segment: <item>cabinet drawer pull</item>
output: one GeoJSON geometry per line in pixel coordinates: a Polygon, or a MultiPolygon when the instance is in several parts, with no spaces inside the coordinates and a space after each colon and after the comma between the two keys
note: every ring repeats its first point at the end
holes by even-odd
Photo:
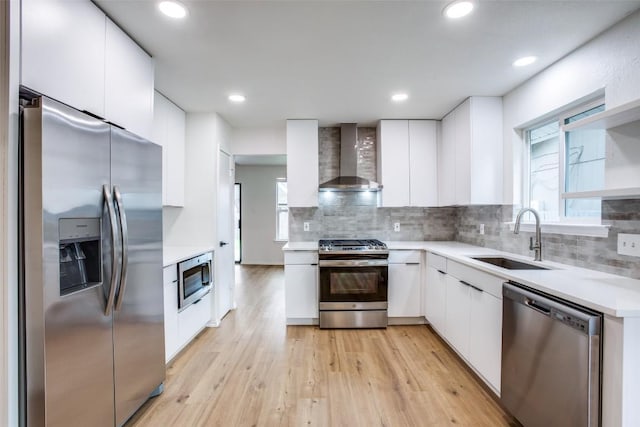
{"type": "Polygon", "coordinates": [[[420,263],[418,262],[408,262],[410,263],[406,263],[406,265],[420,265],[420,263]]]}
{"type": "Polygon", "coordinates": [[[443,275],[447,273],[443,271],[438,269],[438,271],[437,269],[438,273],[443,274],[443,275]]]}

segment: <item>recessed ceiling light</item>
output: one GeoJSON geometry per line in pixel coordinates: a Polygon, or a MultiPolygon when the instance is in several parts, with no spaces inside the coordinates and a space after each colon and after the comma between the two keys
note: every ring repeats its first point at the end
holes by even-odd
{"type": "Polygon", "coordinates": [[[537,58],[536,56],[527,56],[518,59],[514,61],[512,65],[515,67],[521,67],[529,65],[535,62],[536,62],[537,58]]]}
{"type": "Polygon", "coordinates": [[[167,16],[178,19],[183,18],[187,15],[187,10],[185,6],[181,3],[173,0],[169,1],[161,1],[158,5],[159,10],[167,16]]]}
{"type": "Polygon", "coordinates": [[[404,101],[408,99],[408,95],[405,93],[396,93],[398,94],[393,94],[391,98],[393,101],[398,102],[404,101]]]}
{"type": "Polygon", "coordinates": [[[463,17],[471,13],[474,8],[474,4],[473,1],[465,0],[457,0],[450,3],[444,8],[443,13],[447,18],[456,19],[463,17]]]}
{"type": "Polygon", "coordinates": [[[243,95],[237,94],[233,94],[229,96],[228,99],[233,102],[238,103],[244,102],[246,99],[247,98],[243,95]]]}

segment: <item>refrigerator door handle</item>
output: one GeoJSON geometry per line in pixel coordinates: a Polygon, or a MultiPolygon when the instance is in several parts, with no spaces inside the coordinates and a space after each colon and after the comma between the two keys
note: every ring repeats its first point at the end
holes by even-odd
{"type": "Polygon", "coordinates": [[[103,185],[103,194],[105,202],[107,206],[108,215],[110,223],[110,227],[112,243],[111,248],[111,259],[112,263],[111,268],[111,274],[110,287],[105,309],[104,314],[108,317],[111,313],[113,306],[117,284],[117,274],[118,264],[117,249],[116,249],[118,238],[117,220],[113,201],[110,190],[108,185],[103,185]]]}
{"type": "Polygon", "coordinates": [[[120,190],[119,190],[118,186],[114,186],[114,196],[119,215],[122,240],[122,247],[121,270],[119,291],[115,307],[116,311],[120,310],[123,301],[127,283],[128,250],[128,232],[126,215],[120,190]]]}

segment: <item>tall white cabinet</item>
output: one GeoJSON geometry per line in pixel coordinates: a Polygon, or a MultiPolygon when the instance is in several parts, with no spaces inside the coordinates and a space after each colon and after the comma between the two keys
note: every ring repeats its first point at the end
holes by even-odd
{"type": "Polygon", "coordinates": [[[502,97],[470,97],[443,118],[441,137],[438,143],[439,182],[438,189],[439,205],[444,205],[502,204],[503,155],[502,97]]]}
{"type": "Polygon", "coordinates": [[[23,0],[21,12],[21,84],[31,89],[83,111],[87,111],[125,128],[146,139],[152,138],[154,70],[153,59],[145,52],[99,9],[91,1],[39,0],[23,0]]]}
{"type": "Polygon", "coordinates": [[[288,206],[293,207],[318,207],[319,165],[318,124],[317,120],[292,120],[287,120],[286,130],[287,154],[288,206]]]}
{"type": "Polygon", "coordinates": [[[185,112],[157,91],[154,98],[153,141],[162,146],[163,156],[163,206],[184,207],[185,180],[185,126],[186,116],[185,112]]]}
{"type": "Polygon", "coordinates": [[[400,207],[411,206],[420,207],[437,206],[438,202],[437,172],[438,168],[437,147],[437,122],[433,120],[380,120],[377,130],[378,154],[378,179],[383,185],[381,206],[386,207],[400,207]]]}

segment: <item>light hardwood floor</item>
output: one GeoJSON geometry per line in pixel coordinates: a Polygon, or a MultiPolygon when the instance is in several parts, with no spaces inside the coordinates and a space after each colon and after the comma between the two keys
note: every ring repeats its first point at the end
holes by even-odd
{"type": "Polygon", "coordinates": [[[381,330],[320,330],[316,327],[286,326],[284,308],[284,276],[282,267],[238,266],[236,296],[238,308],[226,316],[218,329],[205,329],[168,367],[164,393],[148,402],[126,426],[305,426],[310,425],[333,426],[509,426],[518,424],[501,409],[449,348],[426,326],[396,326],[381,330]]]}

